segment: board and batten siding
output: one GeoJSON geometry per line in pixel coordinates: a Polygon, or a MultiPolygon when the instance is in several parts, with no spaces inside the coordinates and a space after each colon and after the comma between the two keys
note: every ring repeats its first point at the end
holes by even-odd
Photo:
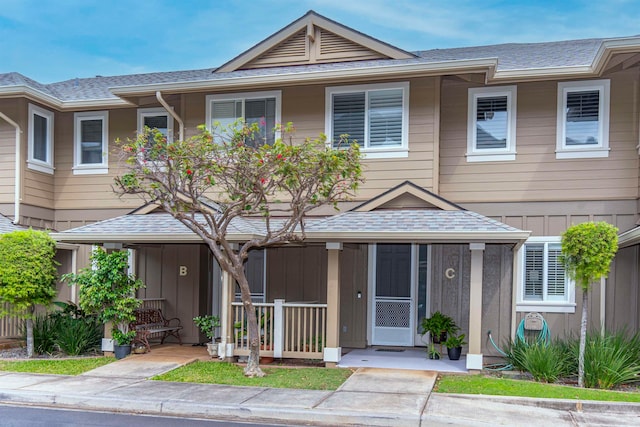
{"type": "Polygon", "coordinates": [[[556,160],[557,82],[519,83],[517,87],[516,159],[512,161],[478,162],[467,162],[465,154],[467,150],[467,120],[468,88],[478,86],[453,79],[444,79],[442,86],[440,173],[440,195],[458,203],[489,202],[503,202],[636,199],[638,195],[638,156],[637,101],[634,93],[638,79],[637,72],[630,71],[611,75],[610,111],[609,158],[556,160]]]}

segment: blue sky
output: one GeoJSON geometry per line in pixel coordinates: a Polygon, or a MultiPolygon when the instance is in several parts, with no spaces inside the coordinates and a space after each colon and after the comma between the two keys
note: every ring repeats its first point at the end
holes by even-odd
{"type": "Polygon", "coordinates": [[[599,37],[640,35],[640,0],[575,1],[571,0],[542,1],[386,0],[210,0],[206,1],[190,0],[0,0],[0,73],[15,71],[44,83],[98,75],[113,75],[217,67],[249,48],[312,9],[329,18],[406,50],[470,46],[515,42],[534,42],[599,37]]]}

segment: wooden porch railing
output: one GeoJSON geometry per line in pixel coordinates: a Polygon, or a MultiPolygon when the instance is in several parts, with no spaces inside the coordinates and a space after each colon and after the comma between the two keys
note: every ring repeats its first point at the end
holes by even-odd
{"type": "MultiPolygon", "coordinates": [[[[272,303],[254,303],[260,324],[261,346],[260,354],[264,356],[291,358],[322,359],[324,346],[326,342],[326,320],[327,305],[311,303],[287,303],[283,300],[276,300],[272,303]]],[[[232,305],[235,336],[234,343],[234,355],[248,355],[249,351],[246,324],[246,312],[242,303],[233,302],[232,305]]]]}
{"type": "MultiPolygon", "coordinates": [[[[0,338],[19,337],[21,334],[20,328],[21,326],[21,319],[11,316],[6,316],[4,317],[0,317],[0,338]]],[[[9,308],[5,306],[4,309],[9,308]]]]}

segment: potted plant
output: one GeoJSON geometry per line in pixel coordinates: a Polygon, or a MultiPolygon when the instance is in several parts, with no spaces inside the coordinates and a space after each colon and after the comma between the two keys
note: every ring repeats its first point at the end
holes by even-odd
{"type": "Polygon", "coordinates": [[[104,324],[111,324],[112,338],[116,346],[123,345],[129,346],[137,333],[129,329],[129,324],[135,320],[135,311],[143,302],[135,298],[136,291],[144,286],[140,280],[128,273],[129,261],[129,251],[114,251],[109,253],[102,248],[98,247],[90,254],[91,266],[83,269],[77,274],[72,273],[64,275],[62,279],[70,285],[77,284],[79,288],[79,307],[87,313],[95,313],[104,324]]]}
{"type": "Polygon", "coordinates": [[[459,329],[451,317],[445,315],[439,311],[435,311],[429,318],[423,318],[421,324],[421,334],[430,333],[431,341],[436,344],[440,344],[447,340],[447,334],[455,334],[459,329]]]}
{"type": "Polygon", "coordinates": [[[193,318],[193,320],[196,325],[201,331],[208,338],[209,342],[207,342],[207,350],[209,354],[213,357],[218,355],[218,344],[215,339],[215,332],[218,327],[220,327],[220,321],[218,316],[210,315],[205,315],[203,316],[198,316],[193,318]]]}
{"type": "Polygon", "coordinates": [[[448,356],[450,360],[459,360],[461,355],[462,346],[466,344],[465,340],[465,334],[458,335],[453,335],[449,336],[445,342],[445,346],[447,347],[448,356]]]}
{"type": "Polygon", "coordinates": [[[114,354],[116,359],[121,359],[125,357],[131,353],[131,344],[134,338],[135,338],[136,332],[132,330],[129,330],[125,332],[115,327],[112,331],[112,338],[114,342],[114,354]]]}

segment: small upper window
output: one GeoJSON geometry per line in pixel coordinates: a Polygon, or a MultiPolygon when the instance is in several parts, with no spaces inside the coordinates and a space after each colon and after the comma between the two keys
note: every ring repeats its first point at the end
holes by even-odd
{"type": "Polygon", "coordinates": [[[107,154],[108,150],[108,111],[102,111],[100,112],[91,112],[75,113],[74,117],[75,125],[74,174],[83,174],[106,173],[108,172],[107,154]]]}
{"type": "Polygon", "coordinates": [[[173,117],[163,108],[147,108],[147,109],[138,109],[138,132],[142,133],[145,128],[156,129],[165,136],[168,142],[173,142],[173,117]]]}
{"type": "Polygon", "coordinates": [[[276,131],[276,125],[281,122],[280,113],[281,108],[280,104],[281,96],[281,91],[261,92],[218,95],[211,95],[207,97],[207,126],[214,134],[214,140],[220,142],[228,138],[229,126],[241,119],[248,125],[257,124],[259,131],[251,141],[245,140],[247,144],[258,146],[265,144],[272,145],[279,136],[279,132],[276,131]]]}
{"type": "Polygon", "coordinates": [[[53,137],[54,113],[29,103],[28,152],[28,157],[27,164],[28,168],[42,172],[53,174],[53,137]]]}
{"type": "Polygon", "coordinates": [[[591,81],[568,82],[558,83],[558,105],[556,158],[577,158],[608,157],[609,147],[609,102],[610,80],[593,80],[591,81]]]}
{"type": "Polygon", "coordinates": [[[470,88],[468,94],[468,122],[467,161],[471,162],[482,161],[498,161],[515,160],[516,148],[516,108],[517,102],[516,97],[517,91],[515,86],[506,86],[502,87],[494,87],[470,88]]]}
{"type": "Polygon", "coordinates": [[[406,157],[408,153],[408,101],[409,83],[395,83],[393,84],[376,84],[372,85],[335,87],[326,89],[326,132],[335,148],[339,145],[341,135],[348,135],[349,140],[358,143],[366,157],[371,158],[394,157],[406,157]]]}
{"type": "Polygon", "coordinates": [[[521,277],[519,289],[518,307],[519,311],[540,311],[573,312],[575,308],[572,285],[566,273],[561,258],[561,247],[560,238],[534,238],[529,239],[521,250],[521,277]]]}

